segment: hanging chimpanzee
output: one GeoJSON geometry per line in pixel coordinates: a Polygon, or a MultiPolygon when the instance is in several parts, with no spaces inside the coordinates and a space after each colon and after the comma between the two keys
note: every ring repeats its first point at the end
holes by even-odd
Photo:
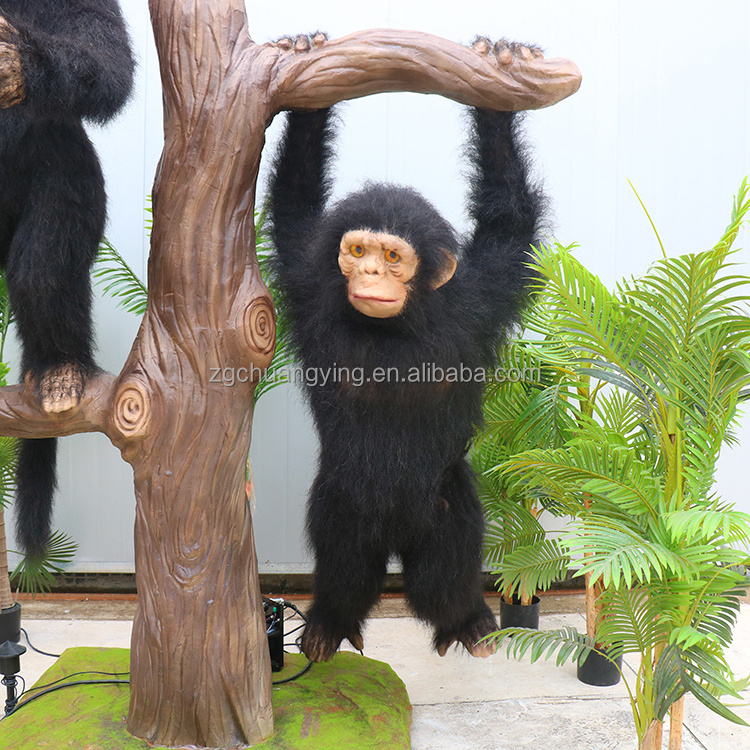
{"type": "MultiPolygon", "coordinates": [[[[529,184],[527,160],[518,141],[516,113],[472,110],[471,161],[475,171],[469,206],[475,229],[460,245],[453,230],[432,205],[412,189],[372,183],[326,210],[331,184],[329,169],[334,131],[331,110],[290,112],[271,183],[271,210],[279,282],[291,320],[294,340],[305,372],[316,372],[307,389],[320,441],[319,470],[310,494],[307,525],[316,560],[314,600],[301,644],[306,655],[315,661],[331,659],[343,638],[362,649],[361,622],[378,598],[390,555],[401,557],[406,597],[416,615],[434,625],[434,646],[441,655],[456,641],[477,657],[492,650],[479,640],[498,626],[481,593],[483,516],[465,454],[482,414],[483,380],[500,340],[517,318],[526,297],[531,245],[537,238],[543,201],[540,191],[529,184]]],[[[496,45],[495,54],[541,54],[523,47],[496,45]]]]}
{"type": "MultiPolygon", "coordinates": [[[[83,128],[82,119],[102,124],[114,116],[126,101],[131,90],[134,65],[128,36],[117,0],[0,0],[0,263],[4,269],[14,318],[22,345],[22,368],[28,384],[36,390],[40,405],[47,412],[63,412],[79,404],[86,377],[96,370],[92,351],[91,294],[89,271],[105,226],[105,187],[97,155],[83,128]]],[[[17,475],[17,531],[20,544],[33,557],[43,553],[49,536],[55,477],[56,441],[52,439],[22,440],[17,475]]]]}

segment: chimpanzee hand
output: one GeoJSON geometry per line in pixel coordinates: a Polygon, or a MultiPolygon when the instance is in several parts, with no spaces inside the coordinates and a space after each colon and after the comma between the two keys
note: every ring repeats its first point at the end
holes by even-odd
{"type": "Polygon", "coordinates": [[[318,32],[308,35],[306,34],[298,35],[294,38],[290,37],[283,37],[275,42],[267,43],[266,46],[276,47],[285,52],[304,53],[314,49],[318,49],[322,47],[328,39],[328,35],[323,32],[318,32]]]}
{"type": "Polygon", "coordinates": [[[472,48],[482,55],[493,55],[499,66],[506,69],[511,67],[514,63],[522,65],[528,64],[533,65],[535,60],[542,60],[544,56],[542,50],[536,46],[519,44],[502,39],[493,44],[488,38],[479,36],[473,41],[472,48]]]}
{"type": "Polygon", "coordinates": [[[0,16],[0,108],[8,108],[23,101],[25,96],[24,80],[22,70],[21,57],[16,43],[17,31],[6,19],[0,16]]]}

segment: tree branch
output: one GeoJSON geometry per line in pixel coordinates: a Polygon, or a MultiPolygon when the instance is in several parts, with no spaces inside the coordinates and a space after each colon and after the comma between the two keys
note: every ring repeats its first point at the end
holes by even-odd
{"type": "Polygon", "coordinates": [[[510,64],[502,65],[494,54],[482,54],[471,48],[425,33],[391,29],[378,29],[358,32],[314,47],[308,51],[285,50],[275,45],[264,46],[263,54],[275,60],[277,74],[272,80],[272,100],[275,111],[286,109],[313,109],[331,106],[339,101],[381,92],[404,91],[439,94],[467,105],[499,110],[536,109],[552,105],[577,91],[581,81],[580,71],[572,61],[561,58],[514,58],[510,64]]]}
{"type": "Polygon", "coordinates": [[[0,434],[20,438],[36,438],[57,437],[86,432],[102,432],[117,444],[122,440],[122,434],[112,423],[112,401],[115,390],[116,377],[107,373],[101,373],[87,380],[83,396],[78,406],[68,411],[56,414],[45,413],[39,406],[37,395],[34,388],[29,383],[0,388],[0,434]]]}

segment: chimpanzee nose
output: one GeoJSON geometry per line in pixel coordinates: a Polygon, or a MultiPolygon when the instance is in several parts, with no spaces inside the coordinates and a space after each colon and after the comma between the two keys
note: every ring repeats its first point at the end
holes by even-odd
{"type": "Polygon", "coordinates": [[[383,264],[377,257],[370,255],[363,259],[363,270],[365,274],[379,275],[383,273],[383,264]]]}

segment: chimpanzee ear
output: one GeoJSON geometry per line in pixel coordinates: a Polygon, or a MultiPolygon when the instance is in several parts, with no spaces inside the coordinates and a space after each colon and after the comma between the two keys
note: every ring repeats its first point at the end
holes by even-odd
{"type": "Polygon", "coordinates": [[[455,255],[444,248],[440,248],[444,258],[443,263],[430,285],[433,290],[437,289],[445,284],[453,277],[457,267],[457,259],[455,255]]]}

